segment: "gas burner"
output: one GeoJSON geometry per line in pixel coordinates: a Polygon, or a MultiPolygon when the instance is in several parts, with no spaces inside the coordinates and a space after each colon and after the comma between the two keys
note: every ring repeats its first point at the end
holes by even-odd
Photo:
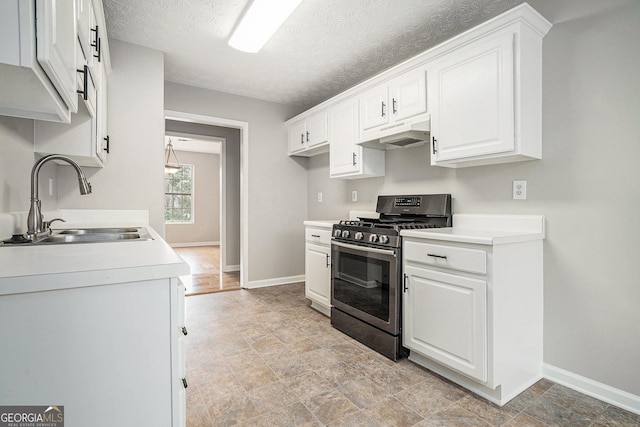
{"type": "Polygon", "coordinates": [[[357,220],[343,220],[334,226],[332,235],[334,240],[364,246],[383,248],[392,248],[399,247],[401,243],[400,231],[408,229],[423,229],[447,227],[452,225],[451,198],[450,194],[440,194],[438,195],[395,196],[379,196],[376,212],[380,214],[380,218],[369,218],[361,217],[357,220]]]}

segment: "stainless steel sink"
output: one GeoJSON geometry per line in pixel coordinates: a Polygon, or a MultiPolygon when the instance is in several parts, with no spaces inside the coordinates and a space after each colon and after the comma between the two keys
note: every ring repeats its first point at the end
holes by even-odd
{"type": "Polygon", "coordinates": [[[57,234],[65,235],[69,234],[73,235],[84,234],[111,234],[134,233],[138,233],[141,228],[135,227],[129,227],[127,228],[94,228],[72,229],[67,229],[58,231],[57,234]]]}
{"type": "MultiPolygon", "coordinates": [[[[66,229],[52,232],[52,234],[36,241],[25,243],[20,243],[16,242],[16,245],[46,245],[67,244],[90,243],[115,242],[153,240],[153,238],[145,227],[112,227],[110,228],[88,228],[66,229]]],[[[1,246],[9,246],[13,244],[7,243],[1,246]]]]}

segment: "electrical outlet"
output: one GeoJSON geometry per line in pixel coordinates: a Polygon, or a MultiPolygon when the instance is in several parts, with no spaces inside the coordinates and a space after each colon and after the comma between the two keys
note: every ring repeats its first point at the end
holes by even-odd
{"type": "Polygon", "coordinates": [[[526,198],[526,191],[527,189],[526,184],[527,184],[526,180],[520,180],[518,181],[513,181],[513,199],[516,200],[525,200],[526,198]]]}
{"type": "Polygon", "coordinates": [[[317,202],[321,203],[323,200],[323,194],[322,192],[318,192],[317,195],[317,202]]]}
{"type": "Polygon", "coordinates": [[[357,190],[353,190],[351,194],[352,203],[353,202],[357,202],[357,190]]]}

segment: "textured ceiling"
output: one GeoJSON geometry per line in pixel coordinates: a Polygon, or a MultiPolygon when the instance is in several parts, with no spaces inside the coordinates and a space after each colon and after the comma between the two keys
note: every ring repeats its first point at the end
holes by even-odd
{"type": "Polygon", "coordinates": [[[230,34],[250,0],[103,0],[109,37],[163,51],[165,55],[165,80],[296,106],[305,109],[327,99],[391,66],[509,9],[524,0],[304,0],[260,52],[253,54],[237,51],[226,44],[230,34]]]}

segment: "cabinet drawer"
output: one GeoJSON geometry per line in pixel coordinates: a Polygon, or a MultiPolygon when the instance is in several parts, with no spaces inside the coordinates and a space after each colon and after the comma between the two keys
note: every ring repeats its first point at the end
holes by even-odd
{"type": "Polygon", "coordinates": [[[331,229],[305,228],[305,241],[320,244],[330,245],[331,235],[331,229]]]}
{"type": "Polygon", "coordinates": [[[486,252],[483,250],[473,249],[419,242],[405,240],[404,247],[404,255],[406,260],[446,268],[478,274],[486,274],[486,252]]]}

